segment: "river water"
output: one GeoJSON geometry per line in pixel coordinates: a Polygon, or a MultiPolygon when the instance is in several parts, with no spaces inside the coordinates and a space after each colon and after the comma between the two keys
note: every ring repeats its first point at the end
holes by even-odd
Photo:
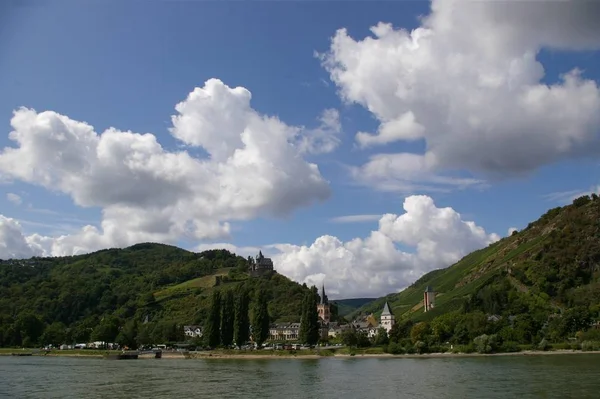
{"type": "Polygon", "coordinates": [[[600,355],[580,355],[512,356],[497,357],[396,359],[351,358],[236,360],[232,359],[148,359],[117,361],[89,358],[45,357],[12,357],[0,356],[0,397],[24,399],[33,398],[258,398],[345,398],[512,398],[600,398],[600,355]]]}

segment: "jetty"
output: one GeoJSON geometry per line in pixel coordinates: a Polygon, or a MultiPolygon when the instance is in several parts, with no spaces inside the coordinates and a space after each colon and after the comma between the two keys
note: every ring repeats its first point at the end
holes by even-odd
{"type": "Polygon", "coordinates": [[[135,351],[123,351],[122,353],[114,354],[108,354],[104,356],[105,359],[114,360],[129,360],[138,359],[139,355],[139,352],[135,351]]]}

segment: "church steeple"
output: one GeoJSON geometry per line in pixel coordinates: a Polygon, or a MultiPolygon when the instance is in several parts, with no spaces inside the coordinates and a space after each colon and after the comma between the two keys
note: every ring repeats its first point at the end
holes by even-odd
{"type": "Polygon", "coordinates": [[[320,302],[322,304],[327,304],[328,302],[328,301],[325,294],[324,282],[323,281],[320,302]]]}

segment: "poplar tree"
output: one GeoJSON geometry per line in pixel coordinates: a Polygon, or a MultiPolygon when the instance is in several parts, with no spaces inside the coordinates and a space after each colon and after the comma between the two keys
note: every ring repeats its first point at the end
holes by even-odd
{"type": "Polygon", "coordinates": [[[310,293],[307,294],[307,313],[306,317],[307,321],[306,343],[310,345],[314,345],[318,343],[320,336],[320,325],[317,308],[318,300],[318,291],[316,287],[312,287],[310,293]]]}
{"type": "Polygon", "coordinates": [[[235,308],[234,336],[236,345],[240,347],[246,343],[249,339],[249,300],[247,291],[243,288],[240,288],[237,293],[235,308]]]}
{"type": "Polygon", "coordinates": [[[203,334],[205,338],[206,345],[210,347],[210,348],[214,348],[218,346],[221,340],[220,337],[220,314],[221,310],[220,299],[220,292],[215,290],[213,293],[211,306],[205,326],[203,334]]]}
{"type": "Polygon", "coordinates": [[[234,300],[232,291],[227,291],[222,301],[221,328],[221,342],[224,347],[228,347],[232,345],[234,333],[234,300]]]}
{"type": "Polygon", "coordinates": [[[266,292],[260,288],[257,292],[255,303],[253,308],[252,327],[254,340],[259,347],[265,342],[269,335],[269,328],[270,324],[268,310],[268,304],[266,292]]]}
{"type": "Polygon", "coordinates": [[[305,294],[302,301],[302,310],[299,329],[298,338],[301,343],[307,343],[307,333],[309,328],[308,321],[308,311],[307,306],[308,296],[309,295],[305,294]]]}

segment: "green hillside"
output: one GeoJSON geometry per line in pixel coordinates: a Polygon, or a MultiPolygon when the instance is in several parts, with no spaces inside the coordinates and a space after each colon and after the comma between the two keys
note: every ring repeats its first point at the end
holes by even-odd
{"type": "Polygon", "coordinates": [[[47,343],[49,334],[62,335],[67,342],[86,342],[94,338],[94,332],[104,328],[121,329],[129,323],[144,323],[146,330],[158,340],[180,340],[182,331],[181,326],[187,324],[202,324],[206,318],[213,290],[225,291],[245,287],[251,295],[259,289],[265,290],[269,301],[269,313],[273,321],[298,321],[301,313],[302,299],[308,288],[298,284],[277,273],[259,278],[248,278],[246,259],[224,250],[213,250],[197,253],[162,244],[144,243],[121,249],[110,249],[79,256],[0,261],[0,346],[15,346],[47,343]]]}
{"type": "Polygon", "coordinates": [[[332,301],[333,304],[337,305],[338,313],[339,317],[344,317],[349,315],[353,313],[358,309],[362,307],[375,300],[377,298],[354,298],[350,299],[341,299],[332,301]]]}
{"type": "Polygon", "coordinates": [[[443,339],[456,338],[456,326],[464,322],[466,329],[473,328],[474,319],[484,320],[479,332],[496,333],[507,327],[508,320],[512,319],[510,327],[514,327],[515,320],[523,322],[527,337],[511,338],[508,330],[503,331],[507,338],[524,343],[532,343],[543,338],[559,341],[573,337],[579,331],[586,331],[600,315],[600,199],[595,195],[578,198],[571,205],[550,210],[526,228],[483,249],[471,253],[449,268],[429,272],[403,291],[380,298],[362,307],[358,311],[379,314],[385,301],[389,302],[397,319],[402,324],[409,325],[420,322],[430,322],[430,328],[442,322],[449,324],[443,339]],[[436,291],[435,308],[427,313],[423,308],[423,293],[428,285],[436,291]],[[502,321],[494,323],[486,321],[489,315],[499,315],[502,321]]]}

